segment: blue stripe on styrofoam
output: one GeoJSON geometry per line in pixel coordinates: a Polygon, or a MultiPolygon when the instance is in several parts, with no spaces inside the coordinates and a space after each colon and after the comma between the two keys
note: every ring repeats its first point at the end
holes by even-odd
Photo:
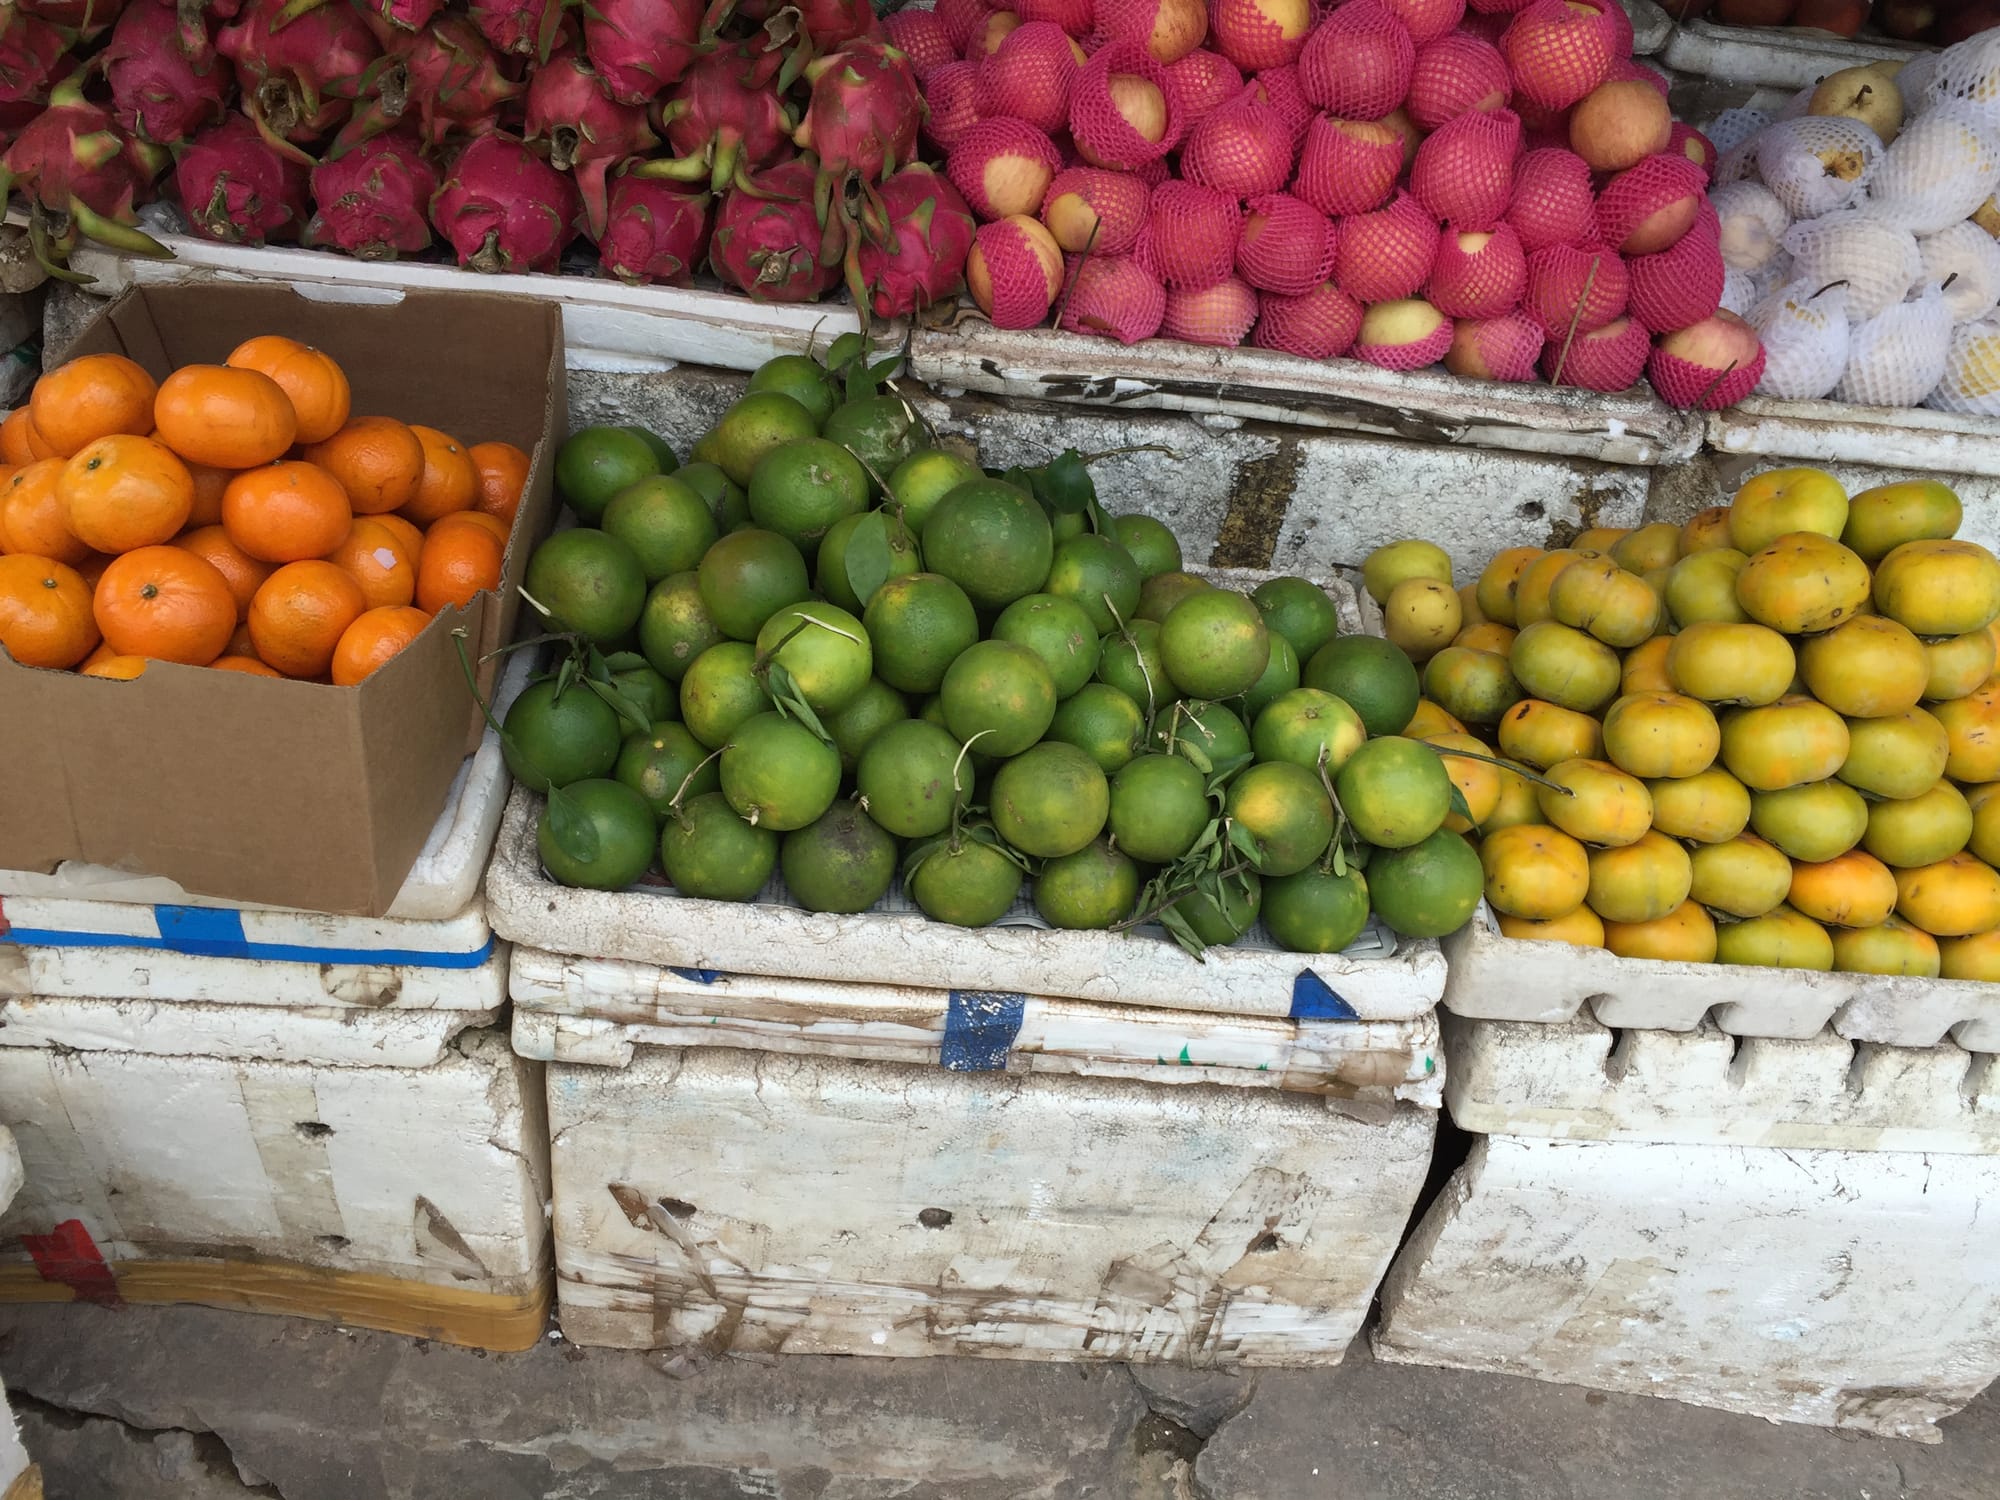
{"type": "Polygon", "coordinates": [[[1000,1071],[1006,1068],[1009,1050],[1021,1030],[1026,996],[1019,993],[950,990],[939,1064],[948,1071],[1000,1071]]]}
{"type": "Polygon", "coordinates": [[[16,926],[0,942],[26,946],[97,948],[133,948],[181,953],[195,956],[357,966],[393,966],[454,970],[478,968],[492,956],[495,944],[491,935],[479,949],[461,953],[395,949],[352,949],[244,941],[239,950],[206,938],[151,937],[27,928],[16,926]]]}
{"type": "Polygon", "coordinates": [[[1289,1017],[1295,1020],[1322,1020],[1345,1021],[1358,1019],[1358,1013],[1343,997],[1311,969],[1304,969],[1294,979],[1289,1017]]]}

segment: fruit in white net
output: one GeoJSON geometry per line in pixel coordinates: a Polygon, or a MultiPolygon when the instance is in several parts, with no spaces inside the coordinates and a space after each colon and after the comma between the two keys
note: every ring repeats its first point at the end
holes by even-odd
{"type": "Polygon", "coordinates": [[[1916,298],[1896,304],[1850,329],[1848,364],[1834,393],[1835,399],[1865,405],[1905,407],[1921,404],[1944,379],[1954,326],[1940,290],[1928,285],[1916,298]]]}
{"type": "Polygon", "coordinates": [[[1922,273],[1921,256],[1914,236],[1906,230],[1853,209],[1795,223],[1785,234],[1784,245],[1794,258],[1794,274],[1823,284],[1837,280],[1846,283],[1849,319],[1862,322],[1901,302],[1922,273]]]}
{"type": "Polygon", "coordinates": [[[1940,104],[1912,121],[1884,153],[1870,177],[1864,206],[1868,212],[1919,234],[1934,233],[1967,218],[1990,195],[2000,175],[2000,116],[1986,117],[1964,102],[1940,104]]]}
{"type": "Polygon", "coordinates": [[[1990,316],[1957,325],[1952,335],[1941,380],[1924,402],[1931,408],[1963,415],[2000,416],[2000,317],[1990,316]]]}
{"type": "Polygon", "coordinates": [[[1758,393],[1785,399],[1815,399],[1826,396],[1838,384],[1846,366],[1850,331],[1843,285],[1821,286],[1808,280],[1796,280],[1759,301],[1746,318],[1762,337],[1767,360],[1757,389],[1758,393]]]}
{"type": "Polygon", "coordinates": [[[1754,272],[1782,251],[1782,239],[1793,218],[1767,187],[1757,181],[1741,181],[1711,190],[1710,199],[1719,219],[1721,249],[1725,267],[1754,272]]]}
{"type": "Polygon", "coordinates": [[[1963,221],[1919,240],[1923,280],[1940,285],[1955,322],[1963,323],[1984,317],[2000,304],[2000,244],[1973,222],[1963,221]]]}
{"type": "Polygon", "coordinates": [[[1772,118],[1767,112],[1745,108],[1731,108],[1723,111],[1703,130],[1719,152],[1727,153],[1737,146],[1748,141],[1768,125],[1772,118]]]}
{"type": "Polygon", "coordinates": [[[1803,116],[1775,122],[1756,138],[1756,164],[1759,175],[1795,219],[1812,218],[1848,206],[1861,194],[1881,157],[1883,144],[1871,129],[1855,120],[1835,117],[1803,116]]]}

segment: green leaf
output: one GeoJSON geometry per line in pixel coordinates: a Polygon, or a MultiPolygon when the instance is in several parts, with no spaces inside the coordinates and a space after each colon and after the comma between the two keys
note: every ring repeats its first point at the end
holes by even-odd
{"type": "Polygon", "coordinates": [[[969,838],[992,849],[1030,875],[1036,873],[1034,862],[1007,843],[990,823],[979,822],[966,826],[965,832],[969,838]]]}
{"type": "Polygon", "coordinates": [[[1236,755],[1228,757],[1214,765],[1210,786],[1211,790],[1218,790],[1225,786],[1238,773],[1253,763],[1255,755],[1249,752],[1241,752],[1236,755]]]}
{"type": "Polygon", "coordinates": [[[1183,915],[1170,905],[1159,912],[1156,919],[1180,947],[1198,960],[1204,960],[1206,944],[1183,915]]]}
{"type": "Polygon", "coordinates": [[[1050,502],[1066,514],[1082,513],[1097,500],[1094,482],[1082,457],[1074,448],[1069,448],[1044,465],[1050,502]]]}
{"type": "Polygon", "coordinates": [[[1116,534],[1113,519],[1101,504],[1093,493],[1088,502],[1088,512],[1091,528],[1099,536],[1112,536],[1116,534]]]}
{"type": "Polygon", "coordinates": [[[1457,813],[1476,828],[1476,821],[1462,790],[1455,781],[1450,786],[1450,805],[1453,811],[1457,813]]]}
{"type": "Polygon", "coordinates": [[[1200,747],[1187,740],[1181,740],[1176,748],[1177,752],[1191,763],[1200,772],[1205,776],[1211,776],[1215,769],[1213,761],[1200,747]]]}
{"type": "Polygon", "coordinates": [[[1332,872],[1337,876],[1344,877],[1348,871],[1346,856],[1342,840],[1337,837],[1330,843],[1332,872]]]}
{"type": "Polygon", "coordinates": [[[573,795],[564,788],[550,788],[547,811],[550,831],[557,846],[565,856],[581,864],[596,861],[600,851],[598,833],[595,823],[584,814],[573,795]]]}
{"type": "Polygon", "coordinates": [[[776,711],[799,722],[822,741],[831,744],[831,737],[789,672],[781,663],[773,661],[767,665],[767,690],[770,694],[776,711]]]}
{"type": "Polygon", "coordinates": [[[585,679],[585,685],[616,712],[622,720],[643,734],[651,729],[651,722],[641,708],[616,684],[589,677],[585,679]]]}
{"type": "Polygon", "coordinates": [[[1231,847],[1255,869],[1262,870],[1264,862],[1264,852],[1252,833],[1234,820],[1229,820],[1229,836],[1231,847]]]}
{"type": "Polygon", "coordinates": [[[893,560],[887,517],[879,510],[865,514],[850,534],[845,557],[845,571],[849,587],[864,607],[891,574],[893,560]]]}
{"type": "Polygon", "coordinates": [[[903,362],[903,357],[900,351],[890,357],[877,363],[868,369],[868,374],[872,382],[878,386],[894,375],[903,362]]]}
{"type": "Polygon", "coordinates": [[[847,333],[839,336],[831,343],[826,354],[825,365],[830,373],[841,375],[856,361],[865,359],[868,352],[868,340],[860,333],[847,333]]]}
{"type": "Polygon", "coordinates": [[[604,666],[612,674],[635,670],[651,665],[642,654],[630,651],[622,651],[602,658],[604,666]]]}
{"type": "Polygon", "coordinates": [[[574,685],[578,678],[580,670],[577,658],[573,654],[562,660],[558,668],[553,696],[557,701],[574,685]]]}
{"type": "Polygon", "coordinates": [[[949,840],[948,835],[939,835],[916,844],[906,853],[902,867],[903,879],[908,880],[926,860],[947,847],[949,840]]]}

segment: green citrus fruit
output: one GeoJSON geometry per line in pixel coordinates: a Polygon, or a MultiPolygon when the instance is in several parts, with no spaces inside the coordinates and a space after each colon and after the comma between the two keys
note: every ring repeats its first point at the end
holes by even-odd
{"type": "Polygon", "coordinates": [[[1269,655],[1267,665],[1257,681],[1242,695],[1243,715],[1253,720],[1270,703],[1283,694],[1299,687],[1300,666],[1289,640],[1272,632],[1269,636],[1269,655]]]}
{"type": "Polygon", "coordinates": [[[1138,566],[1124,548],[1112,539],[1086,532],[1063,541],[1055,547],[1043,591],[1076,602],[1087,614],[1096,635],[1114,630],[1120,622],[1135,618],[1142,583],[1138,566]]]}
{"type": "Polygon", "coordinates": [[[806,826],[825,812],[838,792],[841,770],[837,751],[798,722],[772,711],[748,718],[732,731],[720,759],[720,784],[723,795],[742,816],[756,826],[785,831],[806,826]]]}
{"type": "Polygon", "coordinates": [[[1450,556],[1432,542],[1410,539],[1387,544],[1377,548],[1364,560],[1362,571],[1364,588],[1377,605],[1382,603],[1397,584],[1412,578],[1429,578],[1451,585],[1452,576],[1450,556]]]}
{"type": "Polygon", "coordinates": [[[1360,838],[1381,848],[1405,848],[1424,841],[1441,826],[1451,810],[1451,782],[1439,752],[1426,744],[1397,736],[1386,736],[1370,740],[1351,755],[1335,777],[1335,788],[1343,810],[1360,838]]]}
{"type": "Polygon", "coordinates": [[[861,621],[840,608],[817,600],[781,607],[765,623],[754,642],[760,659],[783,667],[815,714],[832,714],[844,708],[870,681],[874,655],[861,621]]]}
{"type": "Polygon", "coordinates": [[[1085,751],[1108,774],[1118,771],[1132,760],[1145,729],[1145,715],[1128,696],[1105,683],[1092,681],[1059,703],[1045,738],[1070,744],[1085,751]]]}
{"type": "Polygon", "coordinates": [[[872,678],[841,711],[821,718],[838,751],[844,771],[852,772],[856,767],[861,753],[877,734],[890,725],[910,719],[908,704],[902,694],[877,678],[872,678]]]}
{"type": "Polygon", "coordinates": [[[550,536],[530,557],[523,585],[553,630],[574,632],[601,646],[619,641],[635,627],[646,600],[647,582],[639,560],[626,543],[598,529],[576,528],[550,536]]]}
{"type": "Polygon", "coordinates": [[[595,693],[578,682],[558,697],[553,679],[532,683],[518,696],[503,720],[502,756],[516,780],[533,791],[546,792],[550,786],[565,786],[577,781],[606,776],[617,761],[624,728],[616,713],[595,693]]]}
{"type": "Polygon", "coordinates": [[[1124,630],[1103,637],[1096,679],[1120,690],[1149,714],[1175,700],[1176,692],[1168,676],[1160,647],[1160,626],[1150,620],[1136,619],[1129,622],[1124,630]]]}
{"type": "Polygon", "coordinates": [[[1182,571],[1171,570],[1147,577],[1142,584],[1136,617],[1157,623],[1163,621],[1174,606],[1190,595],[1211,590],[1215,587],[1206,580],[1182,571]]]}
{"type": "Polygon", "coordinates": [[[1260,761],[1286,761],[1313,770],[1324,761],[1329,776],[1337,773],[1368,738],[1366,728],[1353,708],[1335,695],[1312,688],[1296,688],[1277,697],[1257,717],[1251,734],[1254,751],[1260,761]]]}
{"type": "Polygon", "coordinates": [[[747,394],[729,407],[718,421],[706,450],[696,456],[712,459],[736,485],[747,486],[758,462],[768,451],[794,439],[816,436],[819,425],[805,407],[788,395],[767,391],[747,394]]]}
{"type": "Polygon", "coordinates": [[[1229,878],[1224,884],[1220,901],[1204,891],[1192,891],[1175,902],[1172,909],[1187,922],[1204,943],[1217,947],[1235,942],[1257,921],[1262,901],[1262,883],[1258,876],[1246,872],[1229,878]]]}
{"type": "MultiPolygon", "coordinates": [[[[652,667],[640,665],[611,673],[611,685],[629,704],[643,715],[648,724],[663,720],[676,720],[679,716],[677,686],[652,667]]],[[[634,727],[629,722],[624,726],[627,733],[633,732],[634,727]]]]}
{"type": "Polygon", "coordinates": [[[1397,735],[1414,715],[1421,690],[1415,666],[1401,650],[1383,638],[1357,635],[1335,638],[1309,657],[1302,673],[1302,684],[1341,697],[1358,713],[1371,735],[1397,735]]]}
{"type": "Polygon", "coordinates": [[[710,752],[679,723],[667,721],[656,723],[648,733],[633,732],[626,737],[614,768],[614,777],[640,794],[657,817],[667,817],[672,800],[686,787],[685,800],[719,789],[719,773],[713,761],[703,764],[710,752]]]}
{"type": "Polygon", "coordinates": [[[1218,588],[1192,594],[1174,607],[1160,626],[1160,652],[1169,677],[1182,696],[1209,701],[1236,697],[1253,687],[1264,673],[1270,657],[1270,634],[1254,604],[1246,596],[1218,588]]]}
{"type": "Polygon", "coordinates": [[[886,894],[897,872],[898,842],[851,800],[837,800],[821,817],[805,827],[784,835],[779,862],[788,889],[801,906],[814,912],[857,913],[869,909],[886,894]]]}
{"type": "Polygon", "coordinates": [[[700,593],[711,617],[725,636],[742,641],[754,640],[764,624],[778,609],[810,598],[811,590],[805,560],[791,541],[766,530],[748,529],[725,535],[708,550],[697,569],[700,593]]]}
{"type": "Polygon", "coordinates": [[[1142,581],[1156,575],[1182,569],[1183,559],[1180,545],[1172,530],[1153,517],[1141,514],[1115,516],[1113,526],[1115,538],[1137,565],[1142,581]]]}
{"type": "Polygon", "coordinates": [[[713,514],[698,492],[673,476],[657,475],[640,481],[615,495],[602,513],[602,530],[624,541],[631,548],[649,582],[694,569],[719,533],[713,514]]]}
{"type": "Polygon", "coordinates": [[[668,576],[655,584],[646,597],[638,625],[639,648],[650,664],[672,682],[682,680],[693,660],[724,638],[702,600],[697,573],[688,571],[668,576]]]}
{"type": "Polygon", "coordinates": [[[823,423],[834,409],[837,389],[832,376],[817,360],[807,355],[780,355],[768,360],[752,373],[746,387],[748,393],[775,392],[790,396],[808,412],[815,423],[823,423]]]}
{"type": "Polygon", "coordinates": [[[955,848],[942,843],[918,864],[906,883],[909,893],[923,912],[933,919],[969,928],[991,924],[1010,909],[1018,895],[1023,876],[1018,866],[1004,854],[977,839],[966,837],[955,848]]]}
{"type": "Polygon", "coordinates": [[[754,715],[770,710],[773,705],[763,678],[754,672],[756,653],[753,647],[743,642],[723,642],[700,654],[683,676],[680,691],[681,718],[692,735],[710,750],[724,746],[735,727],[754,715]]]}
{"type": "Polygon", "coordinates": [[[898,518],[883,510],[846,516],[835,523],[821,540],[816,561],[816,584],[821,595],[851,612],[860,613],[886,580],[917,573],[923,566],[916,535],[898,518]],[[859,598],[853,574],[861,573],[864,585],[870,587],[869,600],[859,598]],[[858,535],[866,538],[859,553],[851,550],[858,535]],[[874,566],[886,549],[886,572],[874,566]]]}
{"type": "Polygon", "coordinates": [[[978,465],[945,449],[924,449],[905,458],[889,476],[888,491],[901,508],[902,518],[912,531],[920,534],[927,520],[945,494],[962,483],[985,477],[978,465]]]}
{"type": "Polygon", "coordinates": [[[973,784],[970,764],[960,765],[960,746],[947,731],[919,718],[885,726],[862,751],[857,764],[856,783],[871,817],[891,833],[907,838],[926,838],[943,832],[950,824],[952,811],[967,802],[973,784]],[[955,769],[961,788],[954,792],[955,769]]]}
{"type": "Polygon", "coordinates": [[[868,503],[867,478],[859,462],[845,448],[821,437],[795,439],[767,451],[758,461],[748,483],[749,512],[757,525],[785,537],[804,552],[813,551],[831,526],[845,517],[864,513],[868,503]]]}
{"type": "Polygon", "coordinates": [[[1183,704],[1177,704],[1156,723],[1153,733],[1154,747],[1190,758],[1199,770],[1205,760],[1211,770],[1230,764],[1247,762],[1253,754],[1250,733],[1240,717],[1223,703],[1183,704]]]}
{"type": "Polygon", "coordinates": [[[835,408],[821,425],[821,435],[851,451],[867,469],[870,499],[881,499],[881,484],[906,458],[930,445],[930,438],[914,408],[903,398],[889,393],[843,403],[835,408]]]}
{"type": "Polygon", "coordinates": [[[952,734],[986,755],[1000,757],[1017,755],[1040,739],[1049,726],[1058,701],[1054,681],[1040,657],[1011,642],[989,640],[975,643],[957,656],[945,672],[940,693],[945,721],[952,734]]]}
{"type": "Polygon", "coordinates": [[[1316,865],[1292,875],[1266,882],[1261,916],[1272,937],[1289,952],[1336,953],[1351,945],[1365,928],[1370,910],[1368,884],[1359,870],[1350,866],[1342,875],[1316,865]]]}
{"type": "Polygon", "coordinates": [[[1087,753],[1060,741],[1037,744],[1005,762],[995,775],[990,806],[994,826],[1011,845],[1027,855],[1054,859],[1084,847],[1102,831],[1109,812],[1109,788],[1104,773],[1087,753]]]}
{"type": "Polygon", "coordinates": [[[1182,756],[1159,753],[1139,755],[1116,772],[1110,787],[1109,826],[1117,846],[1137,859],[1154,864],[1168,864],[1186,854],[1216,814],[1206,791],[1207,778],[1182,756]]]}
{"type": "Polygon", "coordinates": [[[1047,861],[1036,880],[1032,896],[1037,912],[1055,928],[1070,930],[1104,930],[1130,914],[1138,898],[1141,881],[1134,860],[1097,839],[1079,851],[1047,861]]]}
{"type": "Polygon", "coordinates": [[[699,494],[708,505],[721,533],[733,530],[749,521],[747,494],[713,462],[691,462],[674,472],[674,477],[699,494]]]}
{"type": "Polygon", "coordinates": [[[593,426],[577,430],[558,448],[554,475],[557,491],[586,526],[595,526],[612,498],[621,491],[647,477],[662,472],[662,464],[646,440],[623,427],[593,426]]]}
{"type": "Polygon", "coordinates": [[[1287,638],[1301,662],[1308,661],[1315,652],[1339,634],[1339,621],[1334,603],[1319,586],[1302,577],[1288,575],[1269,579],[1257,586],[1250,595],[1272,632],[1287,638]]]}
{"type": "Polygon", "coordinates": [[[1025,596],[1006,607],[993,625],[992,638],[1024,646],[1042,659],[1055,683],[1059,700],[1068,698],[1090,681],[1102,655],[1099,634],[1090,616],[1079,602],[1046,592],[1025,596]]]}
{"type": "Polygon", "coordinates": [[[537,823],[537,848],[543,866],[560,884],[591,889],[622,890],[637,881],[651,864],[655,845],[655,815],[636,791],[616,780],[595,778],[579,781],[557,790],[537,823]]]}
{"type": "Polygon", "coordinates": [[[1247,766],[1230,785],[1225,805],[1228,816],[1252,835],[1263,854],[1259,874],[1269,877],[1289,875],[1309,866],[1325,852],[1334,830],[1332,806],[1315,774],[1286,761],[1247,766]]]}
{"type": "Polygon", "coordinates": [[[979,608],[996,612],[1021,597],[1041,590],[1052,563],[1054,545],[1048,519],[1037,501],[1025,491],[1001,481],[980,478],[957,486],[940,500],[925,523],[920,539],[927,568],[955,580],[979,608]]]}
{"type": "Polygon", "coordinates": [[[1424,840],[1406,848],[1377,850],[1367,868],[1367,891],[1372,907],[1389,927],[1403,936],[1415,938],[1441,937],[1458,930],[1471,916],[1481,896],[1485,879],[1479,857],[1461,835],[1441,827],[1424,840]]]}
{"type": "Polygon", "coordinates": [[[768,882],[778,859],[781,838],[774,830],[749,824],[718,791],[689,799],[678,816],[666,818],[659,840],[662,867],[675,888],[684,896],[701,899],[742,902],[754,899],[768,882]]]}
{"type": "Polygon", "coordinates": [[[662,474],[674,474],[680,466],[678,456],[670,444],[661,436],[648,428],[638,424],[622,424],[621,429],[639,438],[650,449],[659,465],[662,474]]]}
{"type": "Polygon", "coordinates": [[[979,639],[978,620],[971,601],[957,584],[939,574],[916,572],[889,579],[872,597],[862,619],[875,649],[877,673],[891,686],[910,692],[936,692],[953,660],[979,639]]]}

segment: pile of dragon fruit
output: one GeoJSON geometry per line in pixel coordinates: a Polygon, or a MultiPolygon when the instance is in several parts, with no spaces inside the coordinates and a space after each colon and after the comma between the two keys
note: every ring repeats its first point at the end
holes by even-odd
{"type": "Polygon", "coordinates": [[[946,172],[981,221],[965,272],[971,295],[999,327],[1057,326],[1132,342],[1158,335],[1224,347],[1244,343],[1318,359],[1346,355],[1405,372],[1439,363],[1464,376],[1624,390],[1645,374],[1671,404],[1712,409],[1738,401],[1757,384],[1765,359],[1756,331],[1720,304],[1725,280],[1717,216],[1706,195],[1717,152],[1700,133],[1671,119],[1665,78],[1631,59],[1632,25],[1617,0],[1465,0],[1346,0],[1327,10],[1312,0],[1007,0],[937,0],[935,11],[893,14],[886,29],[924,82],[928,135],[945,154],[946,172]]]}
{"type": "Polygon", "coordinates": [[[706,256],[718,277],[763,300],[808,301],[845,282],[883,316],[898,315],[958,293],[974,224],[948,181],[915,162],[923,105],[910,61],[886,43],[869,0],[475,0],[461,10],[434,0],[11,0],[0,13],[0,167],[27,204],[35,252],[57,275],[81,236],[140,253],[166,253],[141,228],[136,208],[156,198],[175,199],[195,232],[234,243],[298,242],[376,259],[450,250],[462,265],[487,272],[557,271],[580,238],[594,243],[603,271],[633,282],[686,283],[706,256]]]}

